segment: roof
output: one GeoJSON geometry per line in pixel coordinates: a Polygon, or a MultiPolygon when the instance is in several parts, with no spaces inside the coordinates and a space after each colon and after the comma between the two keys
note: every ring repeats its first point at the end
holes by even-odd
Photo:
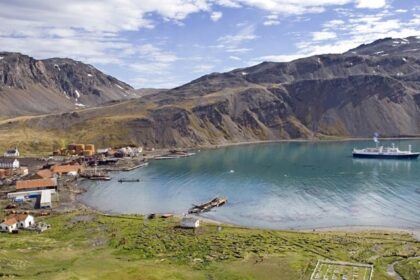
{"type": "Polygon", "coordinates": [[[46,203],[49,204],[51,203],[51,191],[49,190],[43,190],[41,193],[41,197],[40,202],[41,206],[46,203]]]}
{"type": "Polygon", "coordinates": [[[0,163],[12,163],[16,160],[18,159],[7,157],[0,157],[0,163]]]}
{"type": "Polygon", "coordinates": [[[47,178],[49,178],[53,177],[53,174],[51,170],[47,169],[41,169],[43,170],[39,170],[36,174],[40,177],[44,179],[47,178]]]}
{"type": "Polygon", "coordinates": [[[57,185],[57,180],[54,178],[49,178],[45,179],[39,179],[31,180],[17,181],[16,184],[16,189],[18,190],[39,188],[56,187],[57,185]]]}
{"type": "Polygon", "coordinates": [[[82,166],[78,164],[74,165],[55,165],[51,167],[51,171],[54,173],[64,173],[75,172],[79,172],[82,168],[82,166]]]}
{"type": "Polygon", "coordinates": [[[9,154],[14,154],[18,152],[17,148],[13,148],[15,149],[10,149],[5,152],[9,154]]]}
{"type": "Polygon", "coordinates": [[[26,218],[30,215],[28,214],[9,214],[5,219],[3,223],[8,225],[12,225],[16,223],[16,222],[20,222],[26,220],[26,218]]]}
{"type": "Polygon", "coordinates": [[[199,219],[192,217],[183,217],[182,220],[182,222],[189,222],[194,223],[198,221],[199,221],[199,219]]]}
{"type": "Polygon", "coordinates": [[[3,222],[3,224],[9,225],[9,226],[13,225],[17,223],[17,220],[16,219],[12,217],[13,218],[6,218],[3,222]]]}

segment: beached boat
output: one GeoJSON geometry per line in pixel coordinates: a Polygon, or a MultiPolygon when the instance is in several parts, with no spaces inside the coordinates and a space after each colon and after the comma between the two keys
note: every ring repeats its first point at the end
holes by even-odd
{"type": "Polygon", "coordinates": [[[396,147],[394,143],[392,143],[392,147],[387,147],[379,146],[378,136],[376,133],[373,139],[376,144],[376,147],[366,148],[362,149],[358,149],[354,148],[352,153],[353,157],[358,158],[366,158],[389,159],[417,159],[420,154],[419,152],[412,152],[412,148],[410,144],[407,151],[403,151],[396,147]]]}

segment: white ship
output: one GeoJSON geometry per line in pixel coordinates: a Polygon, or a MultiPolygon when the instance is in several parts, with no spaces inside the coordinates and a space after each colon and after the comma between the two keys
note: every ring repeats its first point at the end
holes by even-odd
{"type": "Polygon", "coordinates": [[[376,144],[376,147],[366,148],[362,149],[358,149],[354,148],[352,153],[354,158],[368,158],[391,159],[416,159],[420,154],[419,152],[412,152],[412,148],[410,144],[407,151],[403,151],[396,147],[394,143],[392,143],[392,147],[384,147],[379,145],[378,134],[377,136],[376,132],[373,139],[376,144]]]}

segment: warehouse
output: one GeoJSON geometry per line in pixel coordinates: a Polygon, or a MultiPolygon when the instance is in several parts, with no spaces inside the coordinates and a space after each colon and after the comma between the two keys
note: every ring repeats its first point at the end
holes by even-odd
{"type": "Polygon", "coordinates": [[[5,169],[16,169],[20,167],[20,163],[19,160],[12,158],[4,157],[0,157],[0,168],[5,169]]]}
{"type": "Polygon", "coordinates": [[[56,189],[57,187],[57,179],[55,178],[48,178],[44,179],[40,179],[28,180],[17,181],[16,184],[16,190],[31,190],[52,189],[56,189]]]}

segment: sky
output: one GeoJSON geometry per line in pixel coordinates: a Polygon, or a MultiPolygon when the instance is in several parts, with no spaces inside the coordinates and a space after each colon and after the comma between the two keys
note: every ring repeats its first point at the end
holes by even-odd
{"type": "Polygon", "coordinates": [[[344,52],[363,43],[368,43],[380,38],[389,37],[397,38],[420,35],[420,2],[413,0],[136,0],[71,0],[0,0],[0,51],[20,52],[40,59],[54,57],[67,57],[91,64],[103,71],[137,88],[168,88],[175,87],[212,72],[224,72],[268,61],[283,62],[316,54],[344,52]]]}

